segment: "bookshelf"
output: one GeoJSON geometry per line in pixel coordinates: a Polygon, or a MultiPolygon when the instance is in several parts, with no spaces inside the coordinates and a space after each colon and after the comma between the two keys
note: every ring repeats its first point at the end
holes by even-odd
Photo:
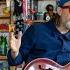
{"type": "MultiPolygon", "coordinates": [[[[11,7],[8,8],[7,5],[7,0],[2,0],[0,0],[0,38],[2,35],[6,35],[4,36],[7,38],[8,48],[7,46],[7,51],[8,51],[10,45],[9,41],[10,43],[9,39],[10,41],[10,30],[9,32],[11,21],[11,9],[8,9],[11,8],[11,7]]],[[[2,45],[0,43],[0,64],[2,64],[2,66],[0,68],[0,70],[3,70],[3,66],[5,66],[3,64],[5,64],[7,62],[7,55],[3,55],[5,54],[3,52],[1,55],[1,49],[2,45]],[[6,62],[4,63],[1,62],[6,62]]],[[[6,69],[4,69],[5,70],[15,70],[15,67],[13,66],[11,67],[9,67],[9,69],[6,67],[6,69]]],[[[8,0],[8,1],[12,1],[10,0],[8,0]]],[[[0,40],[1,42],[1,37],[0,40]]],[[[5,53],[7,54],[7,52],[5,53]]],[[[5,48],[6,48],[6,47],[5,46],[5,48]]]]}
{"type": "MultiPolygon", "coordinates": [[[[8,25],[10,22],[10,10],[8,10],[6,2],[6,0],[0,0],[0,38],[4,32],[5,33],[9,32],[9,28],[8,25]]],[[[1,54],[0,59],[5,59],[4,55],[3,58],[1,54]]]]}

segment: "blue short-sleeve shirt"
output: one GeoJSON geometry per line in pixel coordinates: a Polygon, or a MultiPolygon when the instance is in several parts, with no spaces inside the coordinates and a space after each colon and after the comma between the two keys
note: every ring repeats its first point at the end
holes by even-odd
{"type": "Polygon", "coordinates": [[[21,47],[20,47],[18,56],[14,59],[12,58],[11,54],[11,50],[9,50],[8,55],[8,61],[9,65],[16,65],[21,64],[24,60],[27,64],[27,62],[34,60],[32,59],[41,58],[47,58],[51,59],[60,64],[63,65],[67,64],[70,60],[70,31],[65,34],[61,34],[56,28],[54,23],[51,21],[44,23],[38,23],[34,24],[28,28],[24,35],[22,37],[21,43],[21,47]]]}

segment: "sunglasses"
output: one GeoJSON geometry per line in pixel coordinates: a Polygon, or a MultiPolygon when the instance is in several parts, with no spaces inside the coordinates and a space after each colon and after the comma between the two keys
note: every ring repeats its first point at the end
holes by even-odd
{"type": "Polygon", "coordinates": [[[70,5],[68,6],[61,6],[61,8],[65,9],[69,9],[69,13],[70,11],[70,5]]]}

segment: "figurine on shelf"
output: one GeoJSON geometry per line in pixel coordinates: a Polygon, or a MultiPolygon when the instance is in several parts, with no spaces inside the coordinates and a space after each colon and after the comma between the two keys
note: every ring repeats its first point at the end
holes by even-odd
{"type": "Polygon", "coordinates": [[[1,55],[5,55],[6,57],[7,53],[7,49],[8,45],[7,40],[7,38],[4,34],[0,36],[0,43],[1,41],[0,46],[0,53],[1,55]]]}

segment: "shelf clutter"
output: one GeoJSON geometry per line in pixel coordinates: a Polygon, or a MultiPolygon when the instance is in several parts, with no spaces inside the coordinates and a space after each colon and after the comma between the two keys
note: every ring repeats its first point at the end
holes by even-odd
{"type": "Polygon", "coordinates": [[[10,10],[8,6],[7,8],[7,5],[6,0],[0,0],[0,60],[3,59],[8,59],[6,58],[7,50],[8,43],[7,42],[9,41],[7,41],[9,34],[7,37],[7,34],[9,31],[10,17],[10,10]],[[3,55],[3,56],[2,57],[2,55],[3,55]]]}
{"type": "Polygon", "coordinates": [[[10,0],[0,0],[0,70],[15,70],[15,67],[11,67],[8,65],[7,58],[7,53],[9,49],[10,43],[9,44],[10,39],[9,36],[10,38],[10,33],[12,30],[11,26],[12,28],[11,23],[11,10],[10,6],[7,2],[11,3],[8,1],[12,1],[10,0]]]}

